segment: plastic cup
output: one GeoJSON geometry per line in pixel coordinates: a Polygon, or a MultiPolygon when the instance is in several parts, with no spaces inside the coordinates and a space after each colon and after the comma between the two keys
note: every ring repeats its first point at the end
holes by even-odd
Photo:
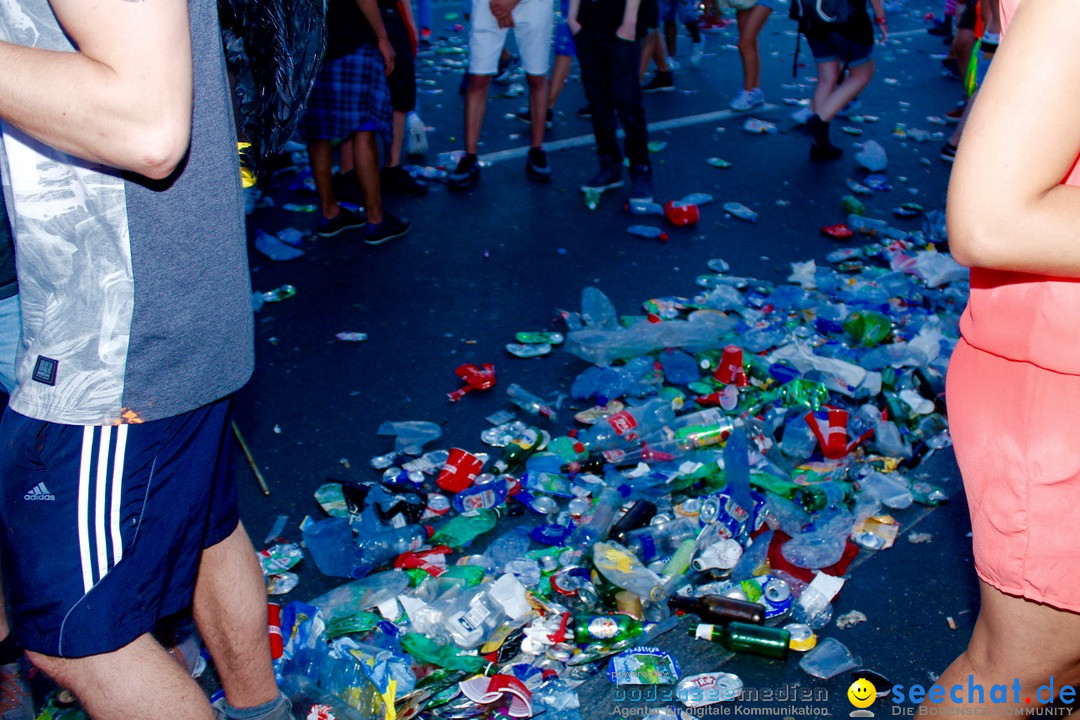
{"type": "Polygon", "coordinates": [[[456,447],[450,449],[448,458],[436,480],[436,484],[442,489],[454,493],[459,492],[471,486],[482,469],[483,463],[481,459],[465,450],[456,447]]]}

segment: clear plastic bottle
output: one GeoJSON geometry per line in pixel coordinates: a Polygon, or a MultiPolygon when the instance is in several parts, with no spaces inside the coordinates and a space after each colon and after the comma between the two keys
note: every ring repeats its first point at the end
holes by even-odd
{"type": "Polygon", "coordinates": [[[557,414],[549,407],[544,402],[541,398],[523,388],[516,383],[512,383],[507,388],[507,395],[512,403],[530,414],[547,418],[552,421],[557,421],[557,414]]]}
{"type": "Polygon", "coordinates": [[[589,431],[579,438],[584,446],[591,451],[599,451],[627,446],[640,441],[674,422],[675,417],[671,401],[663,398],[657,398],[642,405],[631,407],[602,419],[589,431]]]}
{"type": "Polygon", "coordinates": [[[567,545],[579,555],[583,554],[592,544],[606,538],[618,512],[630,491],[629,486],[624,485],[617,487],[604,487],[596,497],[589,520],[575,528],[568,541],[567,545]]]}
{"type": "Polygon", "coordinates": [[[299,675],[287,675],[281,685],[281,689],[290,698],[295,716],[304,718],[313,717],[332,717],[341,720],[371,720],[375,717],[373,713],[366,713],[347,704],[344,700],[325,690],[307,678],[299,675]]]}
{"type": "Polygon", "coordinates": [[[644,600],[657,604],[667,598],[662,579],[655,573],[644,566],[630,551],[618,544],[601,542],[593,545],[593,562],[598,572],[610,583],[620,588],[630,591],[644,600]]]}
{"type": "Polygon", "coordinates": [[[484,642],[506,619],[502,606],[492,598],[486,587],[477,587],[458,596],[445,611],[443,617],[443,626],[456,646],[463,649],[472,649],[484,642]]]}
{"type": "Polygon", "coordinates": [[[624,542],[626,547],[645,563],[650,563],[656,560],[670,557],[685,540],[695,538],[699,531],[697,519],[685,517],[667,522],[648,526],[627,533],[624,542]]]}
{"type": "Polygon", "coordinates": [[[399,528],[384,528],[376,532],[360,532],[355,540],[361,554],[361,565],[354,572],[354,577],[362,577],[376,567],[393,559],[403,553],[417,550],[424,545],[433,534],[432,527],[417,525],[409,525],[399,528]]]}

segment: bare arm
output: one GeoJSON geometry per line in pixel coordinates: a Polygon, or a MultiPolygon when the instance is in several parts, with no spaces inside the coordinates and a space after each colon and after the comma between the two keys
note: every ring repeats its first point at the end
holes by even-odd
{"type": "Polygon", "coordinates": [[[383,56],[385,67],[385,74],[389,75],[393,72],[395,60],[395,52],[390,43],[379,9],[377,0],[356,0],[357,5],[375,33],[379,51],[383,56]]]}
{"type": "Polygon", "coordinates": [[[576,34],[580,29],[580,24],[577,19],[580,4],[580,0],[570,0],[569,5],[567,18],[566,18],[568,26],[572,34],[576,34]]]}
{"type": "Polygon", "coordinates": [[[167,178],[184,156],[190,140],[192,101],[192,62],[187,0],[52,0],[53,10],[78,52],[56,52],[0,43],[0,118],[52,147],[76,156],[157,179],[167,178]]]}
{"type": "Polygon", "coordinates": [[[640,0],[626,0],[623,17],[620,26],[616,31],[616,35],[625,40],[633,41],[636,37],[636,22],[640,4],[640,0]]]}
{"type": "Polygon", "coordinates": [[[882,34],[881,42],[884,43],[888,38],[887,24],[885,12],[883,4],[883,0],[870,0],[870,4],[874,14],[874,22],[879,28],[882,34]]]}
{"type": "Polygon", "coordinates": [[[969,118],[950,181],[948,196],[948,228],[951,250],[958,261],[969,266],[1080,278],[1080,187],[1061,185],[1080,152],[1080,92],[1080,45],[1061,41],[1061,28],[1080,27],[1080,4],[1074,0],[1021,0],[969,118]]]}

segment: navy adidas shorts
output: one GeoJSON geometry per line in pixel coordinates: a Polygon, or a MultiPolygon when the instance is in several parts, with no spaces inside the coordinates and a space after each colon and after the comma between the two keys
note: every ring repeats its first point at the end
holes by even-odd
{"type": "Polygon", "coordinates": [[[227,471],[229,404],[228,398],[175,417],[139,424],[98,427],[63,425],[31,419],[7,409],[0,421],[0,521],[3,525],[2,552],[4,585],[9,589],[11,625],[17,639],[26,649],[51,656],[81,657],[117,650],[150,631],[158,620],[190,606],[201,551],[227,538],[238,525],[236,488],[227,471]]]}

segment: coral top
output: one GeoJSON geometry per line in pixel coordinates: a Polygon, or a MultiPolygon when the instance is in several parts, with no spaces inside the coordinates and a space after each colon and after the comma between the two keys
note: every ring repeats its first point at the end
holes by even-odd
{"type": "MultiPolygon", "coordinates": [[[[1080,325],[1076,313],[1080,306],[1080,278],[1062,278],[1024,273],[997,271],[973,268],[971,272],[971,290],[969,302],[960,322],[961,333],[967,342],[974,347],[1007,359],[1029,362],[1046,369],[1064,373],[1080,375],[1080,325]]],[[[1017,0],[1001,0],[1000,8],[1004,32],[1015,9],[1017,0]]],[[[1062,183],[1080,187],[1080,156],[1062,183]]]]}

